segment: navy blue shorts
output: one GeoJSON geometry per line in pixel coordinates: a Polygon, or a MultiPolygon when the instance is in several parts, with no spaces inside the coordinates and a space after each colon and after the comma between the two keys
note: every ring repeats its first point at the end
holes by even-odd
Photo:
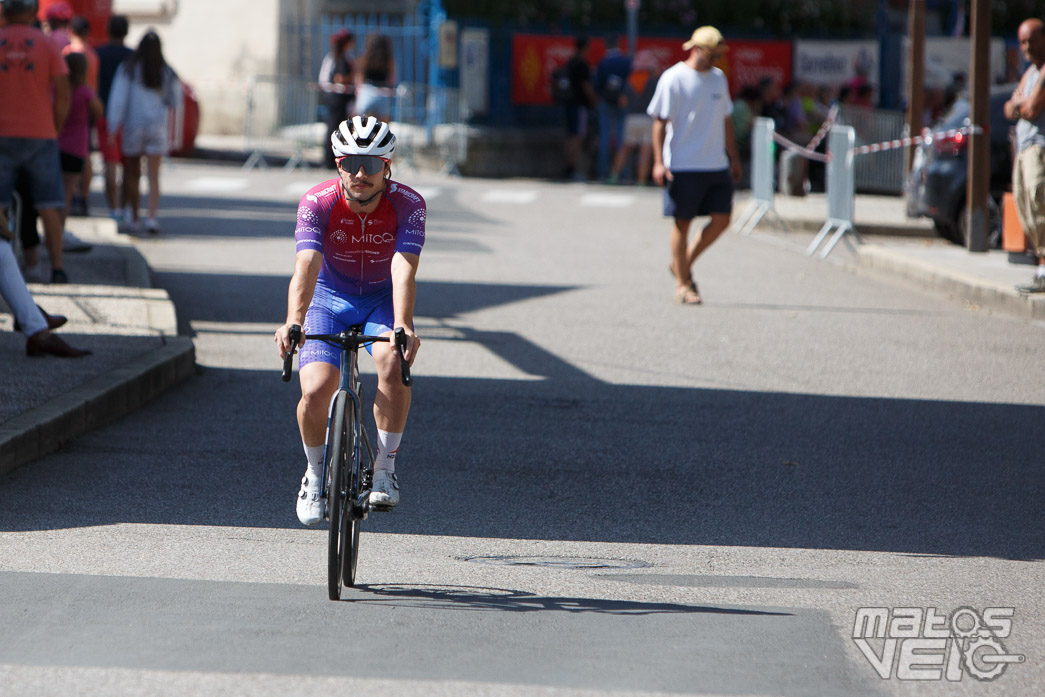
{"type": "Polygon", "coordinates": [[[732,213],[733,183],[731,172],[727,169],[716,171],[691,171],[671,172],[675,178],[667,183],[663,196],[663,212],[665,216],[687,220],[695,217],[721,213],[728,214],[732,213]]]}
{"type": "MultiPolygon", "coordinates": [[[[303,329],[306,335],[306,341],[299,354],[299,368],[316,361],[325,362],[340,368],[340,349],[324,342],[308,340],[308,334],[337,334],[357,324],[364,325],[364,335],[379,335],[393,330],[394,316],[392,288],[363,296],[344,296],[317,282],[312,301],[307,311],[303,329]]],[[[372,349],[369,344],[366,348],[372,355],[372,349]]]]}

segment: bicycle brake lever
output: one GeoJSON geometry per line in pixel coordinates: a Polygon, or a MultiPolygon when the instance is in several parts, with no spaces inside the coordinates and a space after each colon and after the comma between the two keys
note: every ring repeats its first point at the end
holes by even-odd
{"type": "Polygon", "coordinates": [[[291,341],[291,347],[284,357],[284,362],[282,374],[282,382],[289,382],[291,378],[292,370],[293,357],[295,350],[301,339],[301,327],[298,325],[291,325],[289,332],[289,337],[291,341]]]}
{"type": "Polygon", "coordinates": [[[404,328],[400,327],[395,329],[394,335],[395,345],[399,352],[401,371],[401,377],[403,385],[409,387],[412,385],[412,377],[410,373],[410,368],[409,364],[404,357],[407,343],[407,339],[404,328]]]}

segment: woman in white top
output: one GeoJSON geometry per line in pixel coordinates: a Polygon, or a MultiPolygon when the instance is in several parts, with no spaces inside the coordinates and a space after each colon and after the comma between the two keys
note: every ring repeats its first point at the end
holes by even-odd
{"type": "Polygon", "coordinates": [[[166,63],[162,54],[160,39],[155,32],[149,30],[143,37],[136,51],[121,64],[115,75],[107,106],[107,121],[110,139],[114,140],[122,126],[122,140],[121,151],[125,158],[124,199],[127,206],[126,223],[136,230],[139,228],[141,157],[146,156],[149,188],[147,230],[154,233],[159,231],[156,215],[159,202],[159,170],[162,159],[169,151],[169,112],[179,104],[182,97],[182,87],[175,73],[166,63]]]}

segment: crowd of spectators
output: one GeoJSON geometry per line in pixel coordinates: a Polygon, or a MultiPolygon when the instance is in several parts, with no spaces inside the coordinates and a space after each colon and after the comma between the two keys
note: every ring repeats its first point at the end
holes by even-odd
{"type": "Polygon", "coordinates": [[[69,217],[88,214],[88,194],[93,172],[91,153],[101,151],[109,212],[128,232],[141,232],[136,205],[141,156],[147,157],[149,176],[149,216],[144,229],[157,233],[156,212],[159,199],[159,162],[169,148],[168,115],[179,101],[181,88],[176,76],[163,59],[158,35],[147,31],[136,52],[123,45],[129,29],[126,16],[112,15],[107,25],[109,42],[95,49],[89,42],[90,26],[87,18],[75,16],[67,1],[51,2],[40,17],[36,0],[0,0],[0,120],[0,293],[15,316],[15,329],[27,335],[26,354],[77,357],[90,353],[71,346],[51,331],[65,323],[66,318],[48,314],[33,301],[26,282],[61,284],[71,281],[63,264],[65,253],[89,252],[93,247],[64,229],[69,217]],[[47,265],[39,250],[42,227],[47,265]]]}
{"type": "MultiPolygon", "coordinates": [[[[369,34],[366,38],[363,55],[356,57],[356,37],[344,27],[331,34],[330,40],[331,48],[322,61],[318,77],[321,101],[326,113],[325,121],[328,133],[335,131],[341,122],[358,114],[367,114],[384,121],[392,120],[397,76],[392,44],[390,37],[380,34],[369,34]]],[[[328,168],[336,168],[332,153],[329,148],[325,148],[325,163],[328,168]]]]}
{"type": "MultiPolygon", "coordinates": [[[[628,183],[649,184],[651,125],[645,112],[660,75],[669,66],[659,65],[652,51],[639,50],[632,56],[623,50],[615,36],[608,39],[609,50],[593,68],[588,62],[589,40],[582,35],[576,39],[574,52],[566,64],[552,73],[552,91],[556,102],[564,109],[566,121],[565,161],[561,176],[567,179],[600,181],[610,184],[628,183]]],[[[824,86],[798,80],[785,84],[768,76],[753,84],[733,86],[735,96],[732,120],[741,157],[745,164],[745,180],[749,169],[752,127],[757,116],[774,119],[776,131],[799,145],[807,144],[819,130],[835,104],[872,108],[875,92],[864,68],[855,71],[851,79],[838,86],[824,86]]],[[[954,88],[947,88],[926,102],[934,120],[953,100],[954,88]]]]}

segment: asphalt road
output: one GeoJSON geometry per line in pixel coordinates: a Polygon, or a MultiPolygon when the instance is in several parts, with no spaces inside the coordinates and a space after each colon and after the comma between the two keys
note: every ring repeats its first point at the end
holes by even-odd
{"type": "MultiPolygon", "coordinates": [[[[655,190],[528,182],[445,179],[403,171],[429,200],[428,236],[421,263],[416,327],[425,341],[415,369],[414,406],[398,464],[404,500],[395,511],[366,521],[357,587],[339,604],[325,599],[325,531],[300,527],[292,507],[304,462],[293,416],[298,387],[281,383],[271,335],[285,313],[296,199],[321,176],[178,162],[164,172],[163,235],[139,245],[178,308],[180,331],[195,337],[199,375],[153,404],[0,481],[0,694],[310,694],[328,691],[397,695],[586,695],[667,693],[742,695],[1030,695],[1045,691],[1045,633],[1042,447],[1036,435],[1045,421],[1045,326],[971,308],[845,266],[842,250],[828,263],[801,254],[808,236],[727,235],[697,264],[703,307],[675,306],[667,270],[667,228],[655,190]],[[896,660],[883,680],[853,638],[858,608],[930,608],[949,619],[958,609],[1013,608],[1011,633],[996,629],[992,639],[1023,659],[986,683],[958,664],[950,679],[900,680],[900,669],[919,662],[928,677],[952,655],[895,637],[896,660]]],[[[891,643],[872,638],[876,657],[891,643]]]]}

